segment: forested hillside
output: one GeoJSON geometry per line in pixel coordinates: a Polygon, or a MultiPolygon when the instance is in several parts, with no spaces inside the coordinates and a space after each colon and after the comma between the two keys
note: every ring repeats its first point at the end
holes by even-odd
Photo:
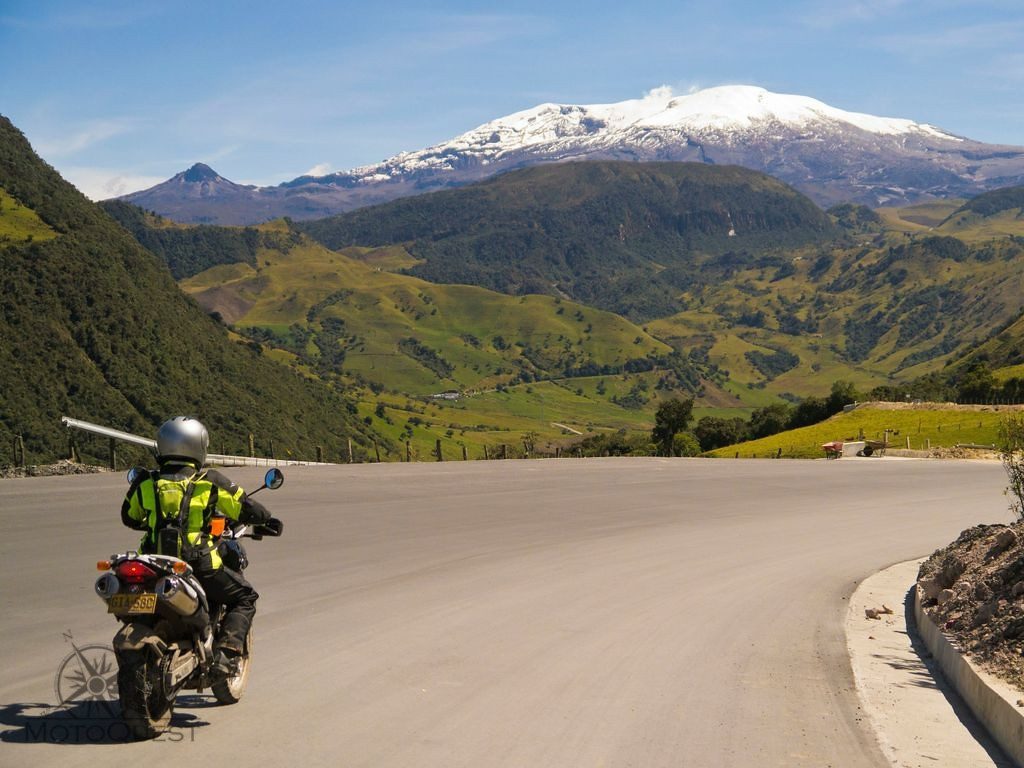
{"type": "Polygon", "coordinates": [[[53,460],[65,453],[69,441],[59,420],[63,414],[146,434],[171,414],[186,413],[200,417],[211,429],[213,451],[242,452],[250,432],[257,436],[259,450],[266,452],[272,439],[277,453],[313,458],[318,444],[337,457],[350,437],[365,445],[365,426],[353,420],[349,404],[331,390],[261,356],[258,344],[232,342],[227,331],[181,293],[166,266],[37,157],[23,135],[5,118],[0,118],[0,188],[4,193],[0,216],[0,361],[0,463],[11,462],[13,435],[22,435],[30,462],[53,460]],[[26,231],[24,220],[37,220],[35,233],[26,231]]]}
{"type": "Polygon", "coordinates": [[[634,321],[667,315],[683,309],[676,296],[691,283],[698,268],[708,258],[737,251],[756,250],[764,257],[779,249],[826,241],[837,232],[830,218],[807,198],[775,179],[746,169],[691,163],[587,162],[543,166],[512,172],[473,186],[410,198],[296,226],[333,249],[403,243],[419,263],[408,272],[437,283],[469,283],[512,294],[542,293],[561,296],[624,315],[634,321]]]}
{"type": "Polygon", "coordinates": [[[148,213],[134,205],[118,200],[107,200],[98,203],[106,212],[133,235],[142,246],[165,261],[175,279],[187,278],[218,265],[240,263],[255,265],[256,255],[260,248],[270,248],[286,252],[300,241],[297,234],[286,230],[259,229],[255,227],[233,228],[206,225],[194,226],[180,225],[157,215],[148,213]]]}

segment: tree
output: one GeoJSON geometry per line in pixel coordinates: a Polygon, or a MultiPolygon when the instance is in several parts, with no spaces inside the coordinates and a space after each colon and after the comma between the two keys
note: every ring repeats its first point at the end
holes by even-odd
{"type": "Polygon", "coordinates": [[[841,412],[846,405],[853,404],[859,400],[860,395],[852,382],[841,380],[837,380],[832,385],[830,396],[826,400],[827,411],[829,415],[835,414],[841,412]]]}
{"type": "Polygon", "coordinates": [[[790,430],[818,423],[828,418],[831,414],[827,401],[817,397],[811,396],[800,402],[793,411],[787,425],[790,430]]]}
{"type": "Polygon", "coordinates": [[[754,411],[750,419],[750,437],[754,439],[765,437],[787,430],[792,414],[792,408],[784,403],[775,403],[754,411]]]}
{"type": "Polygon", "coordinates": [[[674,442],[675,436],[686,428],[692,418],[693,398],[683,399],[674,398],[662,402],[657,409],[655,417],[655,426],[652,431],[652,439],[657,448],[658,455],[665,456],[674,456],[674,442]]]}
{"type": "Polygon", "coordinates": [[[738,417],[727,419],[719,417],[705,416],[698,421],[694,433],[703,451],[708,451],[742,442],[747,439],[747,422],[738,417]]]}
{"type": "Polygon", "coordinates": [[[976,360],[969,368],[959,383],[958,396],[958,402],[985,402],[993,395],[997,385],[994,375],[985,362],[976,360]]]}
{"type": "Polygon", "coordinates": [[[681,432],[674,437],[673,444],[673,455],[683,457],[690,457],[699,456],[702,451],[699,443],[695,436],[692,432],[681,432]]]}
{"type": "Polygon", "coordinates": [[[1017,413],[1008,415],[1002,419],[999,429],[999,443],[1001,458],[1009,479],[1009,484],[1006,492],[1010,499],[1010,510],[1016,515],[1018,519],[1024,521],[1024,414],[1017,413]]]}

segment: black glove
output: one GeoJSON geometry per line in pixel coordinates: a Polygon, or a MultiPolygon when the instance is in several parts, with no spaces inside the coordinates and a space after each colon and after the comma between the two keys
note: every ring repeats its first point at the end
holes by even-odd
{"type": "Polygon", "coordinates": [[[265,522],[259,525],[258,527],[258,531],[261,535],[276,537],[281,536],[283,532],[283,522],[279,519],[272,517],[265,522]]]}

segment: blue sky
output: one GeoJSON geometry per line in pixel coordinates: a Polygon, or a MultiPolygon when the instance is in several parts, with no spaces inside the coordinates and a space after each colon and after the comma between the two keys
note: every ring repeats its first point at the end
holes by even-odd
{"type": "Polygon", "coordinates": [[[714,85],[747,84],[814,97],[841,109],[918,120],[981,141],[1024,145],[1024,3],[1020,0],[702,0],[698,2],[454,2],[374,2],[190,0],[1,0],[0,13],[0,111],[17,125],[47,161],[94,199],[148,187],[201,160],[241,183],[275,184],[310,171],[344,170],[445,140],[491,119],[548,101],[587,104],[623,101],[665,84],[679,93],[714,85]]]}

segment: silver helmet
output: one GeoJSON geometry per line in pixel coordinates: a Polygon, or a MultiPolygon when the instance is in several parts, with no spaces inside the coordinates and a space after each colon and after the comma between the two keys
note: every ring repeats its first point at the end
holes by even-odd
{"type": "Polygon", "coordinates": [[[185,459],[195,461],[200,467],[205,462],[209,440],[209,434],[204,425],[195,418],[183,416],[177,416],[165,422],[160,427],[157,434],[157,449],[158,457],[162,460],[172,458],[185,459]]]}

